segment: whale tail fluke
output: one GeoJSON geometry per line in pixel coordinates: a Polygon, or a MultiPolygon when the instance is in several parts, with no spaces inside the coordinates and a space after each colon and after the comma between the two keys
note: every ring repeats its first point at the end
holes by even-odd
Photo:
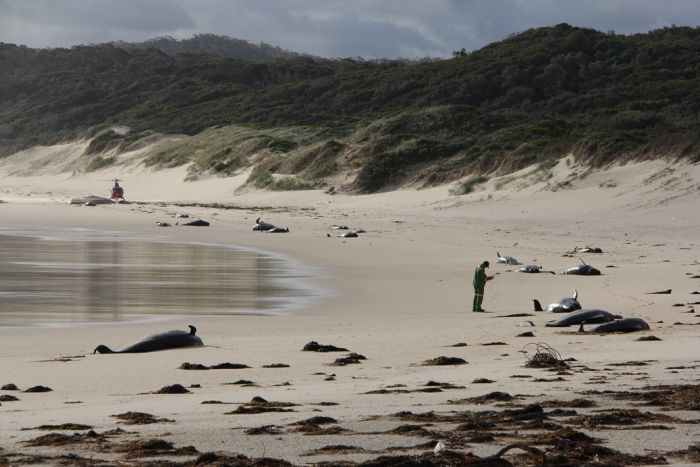
{"type": "Polygon", "coordinates": [[[188,325],[189,329],[190,327],[190,332],[189,334],[194,336],[195,335],[197,330],[195,326],[191,325],[188,325]]]}
{"type": "Polygon", "coordinates": [[[115,353],[110,348],[104,345],[99,345],[94,349],[93,354],[98,353],[102,354],[115,353]]]}
{"type": "Polygon", "coordinates": [[[543,311],[543,310],[540,303],[537,299],[533,299],[534,309],[534,311],[539,312],[543,311]]]}
{"type": "Polygon", "coordinates": [[[576,289],[573,289],[574,294],[573,292],[572,298],[577,301],[578,293],[576,289]]]}
{"type": "Polygon", "coordinates": [[[588,266],[587,265],[579,256],[579,259],[584,266],[588,266]]]}

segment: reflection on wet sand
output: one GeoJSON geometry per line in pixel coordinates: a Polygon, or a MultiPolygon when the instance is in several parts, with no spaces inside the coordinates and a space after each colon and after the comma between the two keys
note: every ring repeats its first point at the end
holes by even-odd
{"type": "Polygon", "coordinates": [[[118,321],[133,319],[133,315],[178,315],[256,313],[265,314],[283,311],[293,298],[310,294],[286,280],[295,273],[291,267],[280,259],[255,252],[212,246],[156,242],[140,240],[53,240],[0,234],[0,326],[45,323],[68,323],[118,321]]]}

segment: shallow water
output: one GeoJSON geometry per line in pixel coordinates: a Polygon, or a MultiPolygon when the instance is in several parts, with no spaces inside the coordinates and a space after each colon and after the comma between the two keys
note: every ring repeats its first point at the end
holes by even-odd
{"type": "Polygon", "coordinates": [[[166,242],[153,238],[131,237],[124,233],[68,229],[33,231],[14,229],[0,229],[0,326],[50,325],[98,322],[115,322],[138,319],[148,319],[177,315],[279,314],[293,309],[302,298],[314,295],[313,290],[303,285],[303,279],[310,274],[287,259],[255,251],[211,245],[166,242]]]}

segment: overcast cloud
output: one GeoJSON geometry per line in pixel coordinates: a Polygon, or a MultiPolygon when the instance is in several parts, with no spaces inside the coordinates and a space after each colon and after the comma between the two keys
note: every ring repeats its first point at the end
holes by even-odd
{"type": "Polygon", "coordinates": [[[73,45],[117,41],[140,41],[166,35],[181,39],[200,33],[213,33],[258,42],[264,42],[290,50],[328,57],[444,57],[459,49],[473,50],[529,28],[565,23],[623,34],[639,33],[670,25],[700,26],[700,0],[55,0],[0,0],[0,42],[22,44],[32,47],[68,47],[73,45]]]}

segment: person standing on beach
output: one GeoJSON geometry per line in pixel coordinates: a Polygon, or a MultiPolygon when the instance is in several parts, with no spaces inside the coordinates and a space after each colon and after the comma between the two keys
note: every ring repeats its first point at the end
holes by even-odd
{"type": "Polygon", "coordinates": [[[484,289],[487,281],[493,279],[493,276],[487,276],[485,269],[489,267],[489,261],[485,261],[476,268],[473,281],[474,290],[473,307],[473,312],[484,312],[485,310],[481,307],[483,300],[484,289]]]}

